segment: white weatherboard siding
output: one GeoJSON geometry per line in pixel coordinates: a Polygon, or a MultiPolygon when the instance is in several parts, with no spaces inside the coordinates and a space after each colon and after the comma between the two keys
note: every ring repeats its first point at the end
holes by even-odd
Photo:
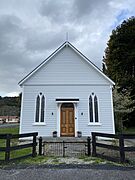
{"type": "Polygon", "coordinates": [[[27,80],[24,84],[26,85],[35,84],[39,85],[39,84],[43,85],[44,84],[88,84],[109,84],[109,82],[103,78],[99,72],[98,72],[83,59],[77,54],[69,47],[65,47],[64,49],[59,52],[51,59],[44,65],[41,68],[41,69],[31,76],[31,78],[27,80]]]}
{"type": "Polygon", "coordinates": [[[75,103],[75,135],[77,131],[81,131],[83,136],[88,136],[92,131],[101,132],[111,133],[115,133],[114,126],[113,108],[112,99],[112,88],[113,82],[99,71],[99,70],[90,63],[88,63],[83,56],[75,51],[70,45],[65,46],[52,56],[51,55],[49,60],[45,62],[35,70],[23,79],[20,84],[23,89],[22,103],[21,110],[21,114],[20,133],[34,132],[38,130],[39,136],[52,136],[52,131],[58,131],[58,136],[60,132],[60,110],[58,102],[56,102],[56,98],[62,98],[67,99],[76,98],[80,101],[75,103]],[[100,123],[95,125],[93,124],[89,125],[89,103],[89,96],[93,93],[98,97],[99,111],[99,117],[100,123]],[[45,124],[36,125],[34,124],[35,118],[36,101],[37,95],[41,92],[45,97],[45,124]]]}
{"type": "Polygon", "coordinates": [[[57,105],[56,100],[55,102],[56,97],[79,97],[79,103],[77,104],[78,110],[78,119],[74,121],[78,121],[78,130],[82,132],[83,136],[86,136],[90,135],[90,132],[95,131],[111,133],[114,133],[112,123],[113,120],[111,119],[112,115],[112,105],[110,99],[111,99],[110,92],[110,87],[108,86],[92,86],[88,85],[86,86],[33,86],[25,86],[24,88],[23,105],[23,111],[21,121],[21,133],[37,131],[38,130],[39,132],[39,136],[52,136],[52,132],[56,130],[57,130],[57,125],[58,121],[57,120],[57,105]],[[93,91],[97,96],[99,100],[99,104],[100,110],[99,109],[100,121],[101,125],[88,125],[88,97],[93,91]],[[39,92],[42,92],[46,97],[46,110],[45,119],[46,125],[34,125],[35,113],[35,103],[36,97],[39,92]],[[80,114],[83,113],[83,115],[80,114]],[[52,114],[53,111],[53,116],[52,114]]]}

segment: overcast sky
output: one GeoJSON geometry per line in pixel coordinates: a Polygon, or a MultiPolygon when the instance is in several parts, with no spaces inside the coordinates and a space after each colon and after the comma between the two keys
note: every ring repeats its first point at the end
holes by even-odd
{"type": "Polygon", "coordinates": [[[12,96],[21,92],[21,88],[18,86],[18,82],[34,68],[40,63],[66,40],[66,31],[69,35],[69,41],[93,62],[98,66],[101,67],[102,57],[103,57],[106,44],[113,29],[120,24],[123,20],[135,15],[135,0],[0,0],[0,96],[12,96]]]}

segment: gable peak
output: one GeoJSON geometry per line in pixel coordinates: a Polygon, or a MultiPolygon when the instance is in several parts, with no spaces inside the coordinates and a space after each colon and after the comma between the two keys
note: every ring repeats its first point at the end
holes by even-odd
{"type": "Polygon", "coordinates": [[[65,44],[66,47],[70,46],[69,45],[69,41],[66,41],[65,44]]]}
{"type": "Polygon", "coordinates": [[[114,85],[115,83],[102,72],[98,67],[94,64],[85,56],[77,49],[68,41],[66,41],[57,49],[47,58],[32,71],[26,76],[18,83],[21,87],[23,83],[29,78],[37,71],[52,58],[61,50],[65,47],[65,48],[68,47],[69,47],[81,57],[90,65],[97,71],[106,79],[110,82],[110,84],[114,85]]]}

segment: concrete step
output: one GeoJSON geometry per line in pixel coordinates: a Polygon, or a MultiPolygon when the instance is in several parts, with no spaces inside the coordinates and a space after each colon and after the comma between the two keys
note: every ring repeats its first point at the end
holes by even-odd
{"type": "Polygon", "coordinates": [[[63,142],[61,141],[70,142],[80,142],[87,141],[87,137],[79,137],[81,138],[77,137],[42,137],[43,139],[43,141],[50,142],[48,141],[53,142],[63,142]]]}

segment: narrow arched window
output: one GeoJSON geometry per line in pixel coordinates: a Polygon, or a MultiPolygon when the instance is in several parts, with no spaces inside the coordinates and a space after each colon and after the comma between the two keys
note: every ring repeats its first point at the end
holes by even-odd
{"type": "Polygon", "coordinates": [[[95,122],[99,122],[98,117],[98,103],[97,96],[94,96],[94,108],[95,114],[94,112],[95,116],[95,122]]]}
{"type": "Polygon", "coordinates": [[[44,111],[45,107],[45,99],[44,94],[43,96],[41,92],[37,97],[36,100],[36,111],[35,118],[35,122],[40,123],[40,122],[44,122],[44,115],[45,109],[44,111]]]}
{"type": "Polygon", "coordinates": [[[35,122],[39,122],[39,118],[40,106],[40,99],[39,94],[36,99],[36,113],[35,122]]]}
{"type": "Polygon", "coordinates": [[[41,99],[41,122],[44,122],[44,111],[45,103],[45,99],[44,94],[41,99]]]}
{"type": "Polygon", "coordinates": [[[90,94],[89,101],[89,114],[90,122],[93,122],[93,109],[92,96],[90,94]]]}
{"type": "Polygon", "coordinates": [[[96,95],[95,96],[93,92],[92,95],[89,96],[89,123],[98,123],[99,121],[99,115],[98,112],[99,114],[98,103],[98,99],[96,95]]]}

